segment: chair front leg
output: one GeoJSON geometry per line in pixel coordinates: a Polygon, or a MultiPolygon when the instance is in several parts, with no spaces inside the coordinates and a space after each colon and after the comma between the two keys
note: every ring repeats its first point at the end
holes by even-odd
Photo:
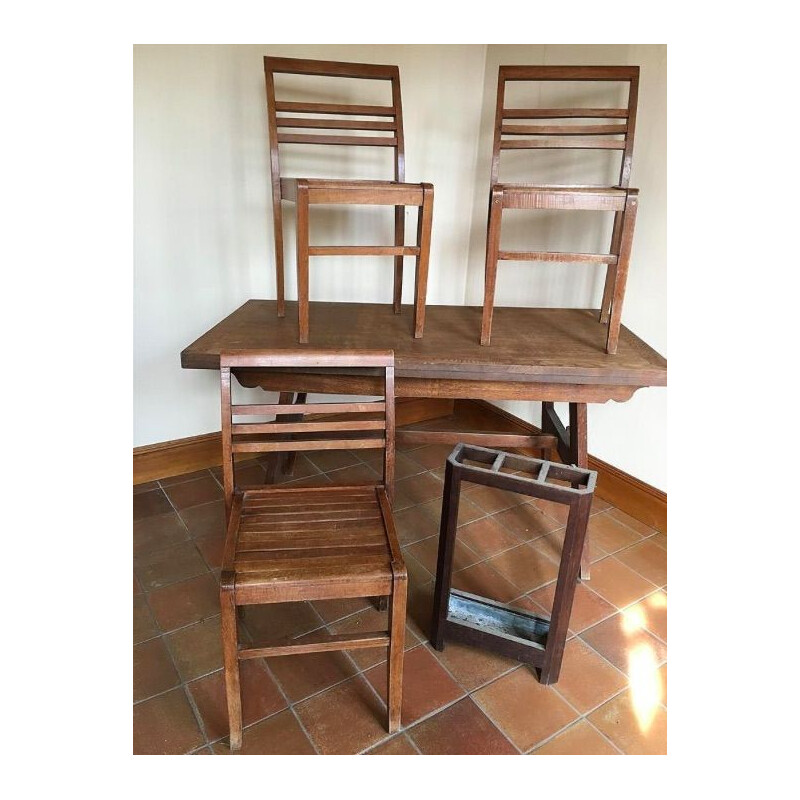
{"type": "Polygon", "coordinates": [[[285,290],[282,211],[280,190],[279,185],[273,188],[273,213],[275,258],[277,313],[278,317],[285,317],[285,290]]]}
{"type": "Polygon", "coordinates": [[[242,718],[240,676],[239,671],[237,617],[233,589],[222,584],[220,592],[222,637],[225,684],[230,734],[230,747],[231,751],[240,749],[242,744],[242,718]]]}
{"type": "Polygon", "coordinates": [[[300,343],[308,343],[309,339],[309,195],[308,186],[305,181],[298,180],[297,184],[296,207],[296,246],[298,298],[298,326],[300,343]]]}
{"type": "Polygon", "coordinates": [[[401,726],[401,714],[406,611],[407,599],[407,576],[404,572],[395,576],[389,614],[390,634],[388,665],[388,732],[394,734],[401,726]]]}
{"type": "Polygon", "coordinates": [[[414,338],[422,338],[424,329],[431,237],[433,201],[433,186],[429,184],[421,184],[423,189],[423,200],[418,212],[417,246],[419,250],[416,260],[415,287],[414,338]]]}
{"type": "MultiPolygon", "coordinates": [[[[608,263],[607,267],[602,301],[600,311],[599,322],[602,324],[607,324],[610,316],[614,287],[616,280],[616,265],[608,263]]],[[[615,215],[611,241],[610,254],[619,254],[619,246],[622,223],[624,216],[623,212],[616,212],[615,215]]]]}
{"type": "Polygon", "coordinates": [[[618,261],[615,271],[612,301],[608,326],[606,350],[607,354],[615,354],[617,350],[621,320],[621,315],[627,280],[638,201],[638,190],[629,190],[626,202],[619,245],[618,261]]]}
{"type": "Polygon", "coordinates": [[[490,345],[493,314],[501,228],[503,195],[501,191],[493,187],[490,200],[488,220],[486,253],[484,297],[480,345],[490,345]]]}

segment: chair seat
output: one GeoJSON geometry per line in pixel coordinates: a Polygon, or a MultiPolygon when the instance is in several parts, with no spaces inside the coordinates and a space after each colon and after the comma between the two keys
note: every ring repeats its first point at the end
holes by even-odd
{"type": "Polygon", "coordinates": [[[391,205],[401,205],[420,206],[423,201],[423,184],[380,180],[353,180],[302,178],[280,178],[281,199],[296,202],[299,182],[308,188],[309,202],[318,204],[329,203],[391,205]]]}
{"type": "Polygon", "coordinates": [[[385,595],[391,593],[393,576],[392,557],[380,497],[383,487],[335,487],[249,489],[237,496],[241,508],[233,560],[235,588],[239,604],[385,595]]]}

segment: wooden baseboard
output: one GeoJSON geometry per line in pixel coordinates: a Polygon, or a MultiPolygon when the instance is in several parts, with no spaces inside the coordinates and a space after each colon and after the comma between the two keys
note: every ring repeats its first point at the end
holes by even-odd
{"type": "MultiPolygon", "coordinates": [[[[667,534],[667,494],[589,454],[589,468],[598,471],[596,494],[628,515],[661,532],[667,534]]],[[[468,425],[499,432],[541,433],[539,428],[484,400],[457,400],[454,412],[460,419],[470,420],[468,425]]]]}
{"type": "MultiPolygon", "coordinates": [[[[218,466],[222,463],[221,436],[219,432],[206,434],[134,448],[133,453],[133,485],[218,466]]],[[[396,424],[400,426],[437,418],[452,414],[455,401],[446,399],[400,398],[396,405],[396,424]]]]}

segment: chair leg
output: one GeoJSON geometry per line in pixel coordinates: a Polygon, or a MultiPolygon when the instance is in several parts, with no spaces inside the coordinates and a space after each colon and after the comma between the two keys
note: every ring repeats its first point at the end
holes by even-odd
{"type": "Polygon", "coordinates": [[[501,227],[502,203],[502,192],[493,189],[490,203],[487,236],[485,271],[485,286],[480,345],[490,345],[496,281],[501,227]]]}
{"type": "Polygon", "coordinates": [[[390,638],[388,664],[388,732],[393,733],[400,729],[401,723],[401,716],[404,646],[407,596],[407,575],[395,576],[390,607],[390,638]]]}
{"type": "Polygon", "coordinates": [[[280,194],[279,187],[277,191],[273,191],[273,212],[274,234],[276,281],[277,313],[280,318],[285,316],[285,290],[284,267],[283,238],[282,213],[280,194]]]}
{"type": "MultiPolygon", "coordinates": [[[[394,257],[394,280],[393,303],[393,310],[396,315],[401,313],[403,275],[403,255],[394,257]]],[[[405,238],[405,206],[395,206],[395,232],[394,245],[400,247],[404,246],[405,238]]]]}
{"type": "Polygon", "coordinates": [[[622,309],[626,286],[638,201],[636,190],[631,190],[627,197],[620,237],[620,242],[617,265],[615,269],[613,292],[608,328],[606,350],[609,355],[617,352],[622,309]]]}
{"type": "Polygon", "coordinates": [[[432,184],[422,184],[423,190],[423,200],[422,205],[418,210],[418,220],[417,243],[420,252],[416,258],[415,287],[414,338],[422,338],[425,321],[426,301],[432,225],[433,189],[432,184]]]}
{"type": "Polygon", "coordinates": [[[237,750],[241,748],[242,742],[242,717],[238,649],[237,617],[233,590],[222,588],[220,593],[221,609],[221,620],[225,684],[228,712],[230,736],[230,750],[237,750]]]}
{"type": "Polygon", "coordinates": [[[309,207],[308,187],[305,183],[298,181],[297,188],[296,209],[297,273],[298,295],[298,317],[299,343],[308,343],[309,337],[309,207]]]}
{"type": "MultiPolygon", "coordinates": [[[[607,267],[602,301],[600,311],[599,321],[602,325],[608,323],[612,304],[614,286],[616,279],[616,266],[608,263],[607,267]]],[[[621,233],[623,216],[623,212],[616,212],[615,215],[611,242],[610,253],[615,254],[619,253],[619,238],[621,233]]]]}

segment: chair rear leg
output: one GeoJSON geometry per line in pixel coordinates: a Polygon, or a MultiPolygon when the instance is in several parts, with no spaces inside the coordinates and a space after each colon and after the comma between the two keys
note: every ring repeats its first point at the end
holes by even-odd
{"type": "Polygon", "coordinates": [[[279,188],[273,191],[273,213],[275,256],[276,280],[277,313],[279,317],[285,317],[285,291],[282,214],[280,192],[279,188]]]}
{"type": "Polygon", "coordinates": [[[221,609],[221,620],[225,684],[228,712],[230,736],[230,747],[231,751],[240,749],[242,744],[242,720],[241,697],[238,651],[237,617],[233,590],[222,588],[220,593],[221,609]]]}
{"type": "Polygon", "coordinates": [[[389,613],[390,619],[390,637],[388,667],[388,733],[395,733],[401,726],[401,716],[404,646],[407,596],[407,575],[395,577],[389,613]]]}
{"type": "Polygon", "coordinates": [[[495,290],[500,241],[502,206],[503,199],[502,192],[493,189],[490,201],[486,251],[485,274],[485,283],[483,309],[480,344],[485,346],[490,344],[494,306],[495,290]]]}
{"type": "Polygon", "coordinates": [[[296,210],[296,236],[298,300],[298,319],[299,343],[308,343],[309,337],[309,208],[308,186],[302,182],[298,180],[296,210]]]}
{"type": "MultiPolygon", "coordinates": [[[[403,277],[403,255],[394,257],[394,278],[393,301],[393,310],[395,314],[400,314],[401,310],[403,277]]],[[[395,233],[394,242],[395,246],[404,246],[405,238],[405,206],[395,206],[395,233]]]]}

